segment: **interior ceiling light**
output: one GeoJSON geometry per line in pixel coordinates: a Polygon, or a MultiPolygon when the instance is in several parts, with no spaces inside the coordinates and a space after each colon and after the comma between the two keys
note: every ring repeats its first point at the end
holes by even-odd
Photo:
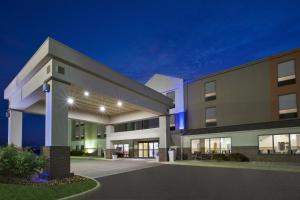
{"type": "Polygon", "coordinates": [[[100,110],[101,112],[105,112],[106,110],[107,109],[103,106],[100,106],[100,110]]]}
{"type": "Polygon", "coordinates": [[[73,105],[74,103],[74,99],[72,97],[68,97],[67,99],[67,103],[70,105],[73,105]]]}
{"type": "Polygon", "coordinates": [[[90,95],[91,94],[87,91],[84,91],[84,96],[86,96],[86,97],[90,95]]]}
{"type": "Polygon", "coordinates": [[[123,102],[119,100],[118,102],[117,100],[117,106],[120,107],[123,105],[123,102]]]}

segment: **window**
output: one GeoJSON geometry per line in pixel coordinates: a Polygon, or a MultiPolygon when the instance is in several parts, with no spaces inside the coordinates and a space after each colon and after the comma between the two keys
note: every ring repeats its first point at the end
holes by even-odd
{"type": "Polygon", "coordinates": [[[275,153],[285,154],[288,153],[289,147],[290,146],[289,143],[289,135],[287,134],[283,134],[281,135],[275,135],[273,136],[274,144],[274,149],[275,153]]]}
{"type": "Polygon", "coordinates": [[[264,154],[268,154],[272,153],[273,149],[273,139],[272,135],[268,135],[264,136],[259,136],[259,149],[260,153],[264,154]]]}
{"type": "Polygon", "coordinates": [[[85,129],[84,126],[81,130],[81,137],[80,135],[81,139],[83,139],[85,138],[85,129]]]}
{"type": "Polygon", "coordinates": [[[97,126],[97,138],[100,139],[106,138],[105,129],[106,128],[102,125],[98,125],[100,126],[97,126]]]}
{"type": "Polygon", "coordinates": [[[259,136],[259,152],[262,154],[300,154],[300,134],[278,134],[276,135],[267,135],[259,136]]]}
{"type": "Polygon", "coordinates": [[[115,153],[118,153],[119,156],[128,157],[129,157],[129,144],[114,144],[115,153]]]}
{"type": "Polygon", "coordinates": [[[278,77],[278,86],[282,86],[296,83],[295,68],[295,60],[291,60],[284,62],[280,63],[277,65],[278,77]]]}
{"type": "Polygon", "coordinates": [[[294,154],[300,154],[300,134],[291,134],[290,137],[291,149],[294,154]]]}
{"type": "Polygon", "coordinates": [[[204,154],[211,153],[215,154],[215,153],[219,154],[220,153],[224,154],[232,152],[231,151],[231,138],[209,138],[211,139],[206,138],[204,139],[195,139],[191,141],[191,150],[192,154],[196,153],[200,153],[204,154]]]}
{"type": "Polygon", "coordinates": [[[220,153],[220,148],[221,150],[220,145],[220,138],[211,138],[210,141],[210,152],[213,153],[220,153]]]}
{"type": "Polygon", "coordinates": [[[279,96],[279,118],[281,119],[292,118],[296,118],[297,116],[297,107],[296,98],[296,94],[289,94],[287,95],[283,95],[279,96]]]}
{"type": "Polygon", "coordinates": [[[191,143],[191,150],[192,154],[193,154],[200,151],[200,140],[198,139],[194,140],[192,140],[191,143]]]}
{"type": "Polygon", "coordinates": [[[175,122],[175,116],[173,113],[172,116],[171,114],[169,118],[170,120],[170,130],[175,130],[176,129],[175,125],[176,127],[175,122]]]}
{"type": "Polygon", "coordinates": [[[217,124],[216,113],[216,107],[209,107],[211,108],[206,108],[205,119],[206,119],[205,122],[207,127],[214,126],[218,125],[217,124]]]}
{"type": "Polygon", "coordinates": [[[231,149],[231,138],[222,138],[220,139],[221,147],[221,153],[230,153],[231,149]]]}
{"type": "Polygon", "coordinates": [[[143,120],[133,122],[129,122],[125,123],[117,124],[113,127],[115,127],[115,132],[119,132],[130,131],[146,129],[154,128],[158,128],[159,126],[159,118],[155,118],[151,119],[143,120]]]}
{"type": "Polygon", "coordinates": [[[65,68],[61,66],[58,66],[57,68],[57,72],[63,75],[65,74],[65,68]]]}
{"type": "Polygon", "coordinates": [[[167,92],[166,95],[168,97],[173,100],[173,103],[175,103],[175,91],[169,91],[171,92],[167,92]]]}
{"type": "Polygon", "coordinates": [[[209,101],[217,99],[216,98],[216,81],[213,81],[205,83],[205,101],[209,101]]]}

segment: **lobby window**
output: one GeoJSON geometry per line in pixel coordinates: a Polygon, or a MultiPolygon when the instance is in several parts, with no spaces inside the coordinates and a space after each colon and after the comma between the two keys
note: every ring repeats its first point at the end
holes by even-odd
{"type": "Polygon", "coordinates": [[[295,118],[297,117],[297,107],[296,98],[296,94],[286,94],[288,95],[283,95],[279,96],[279,117],[280,119],[295,118]]]}
{"type": "Polygon", "coordinates": [[[284,62],[280,63],[277,65],[278,77],[278,86],[282,86],[291,84],[295,84],[296,83],[295,68],[295,60],[291,60],[284,62]]]}
{"type": "Polygon", "coordinates": [[[273,136],[271,135],[267,135],[263,136],[259,136],[259,150],[261,154],[268,154],[273,153],[273,136]]]}
{"type": "Polygon", "coordinates": [[[300,154],[300,134],[291,134],[290,136],[291,150],[293,154],[300,154]]]}
{"type": "Polygon", "coordinates": [[[191,143],[191,150],[192,154],[197,153],[195,152],[200,152],[200,140],[198,139],[194,140],[192,140],[191,143]]]}
{"type": "Polygon", "coordinates": [[[204,139],[195,139],[191,141],[191,150],[192,154],[196,153],[207,154],[211,153],[213,154],[217,154],[221,153],[223,154],[230,153],[231,151],[231,138],[206,138],[204,139]]]}
{"type": "Polygon", "coordinates": [[[210,152],[214,154],[215,153],[220,153],[221,148],[220,144],[221,145],[220,141],[222,140],[219,138],[211,138],[210,141],[210,152]]]}
{"type": "Polygon", "coordinates": [[[231,138],[221,138],[220,140],[221,146],[220,144],[221,148],[221,153],[230,153],[231,149],[231,138]]]}
{"type": "Polygon", "coordinates": [[[288,153],[289,147],[290,146],[289,141],[289,135],[287,134],[283,134],[281,135],[275,135],[273,136],[274,144],[274,149],[275,153],[284,154],[288,153]]]}
{"type": "Polygon", "coordinates": [[[206,128],[207,127],[215,126],[217,125],[216,112],[216,107],[208,107],[210,108],[206,108],[205,119],[206,128]]]}
{"type": "Polygon", "coordinates": [[[175,103],[175,91],[169,91],[171,92],[167,92],[166,95],[168,97],[173,100],[173,103],[175,103]]]}
{"type": "Polygon", "coordinates": [[[277,134],[275,135],[267,135],[259,136],[259,152],[262,154],[300,154],[300,134],[277,134]]]}
{"type": "Polygon", "coordinates": [[[209,101],[217,99],[216,98],[216,81],[213,81],[205,83],[205,91],[204,95],[205,97],[205,101],[209,101]]]}

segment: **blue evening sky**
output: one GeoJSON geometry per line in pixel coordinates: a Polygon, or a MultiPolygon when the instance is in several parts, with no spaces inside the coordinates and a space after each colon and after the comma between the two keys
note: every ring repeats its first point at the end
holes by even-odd
{"type": "MultiPolygon", "coordinates": [[[[7,1],[3,0],[0,4],[0,144],[4,144],[7,140],[7,121],[5,114],[7,107],[7,102],[3,100],[3,90],[47,37],[50,36],[72,47],[105,64],[131,78],[143,83],[155,73],[160,73],[189,79],[193,79],[214,72],[295,48],[300,47],[300,14],[299,10],[300,1],[254,1],[250,1],[178,0],[135,0],[66,1],[61,0],[41,1],[7,1]]],[[[24,119],[24,145],[43,145],[44,139],[44,117],[25,114],[24,119]]]]}

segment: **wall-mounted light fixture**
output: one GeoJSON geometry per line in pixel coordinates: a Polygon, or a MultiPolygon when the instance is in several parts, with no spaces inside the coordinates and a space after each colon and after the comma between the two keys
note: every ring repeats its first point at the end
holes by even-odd
{"type": "Polygon", "coordinates": [[[6,117],[9,118],[10,116],[10,112],[9,108],[6,112],[6,117]]]}
{"type": "Polygon", "coordinates": [[[44,83],[43,86],[43,92],[46,93],[50,92],[50,85],[48,83],[44,83]]]}

